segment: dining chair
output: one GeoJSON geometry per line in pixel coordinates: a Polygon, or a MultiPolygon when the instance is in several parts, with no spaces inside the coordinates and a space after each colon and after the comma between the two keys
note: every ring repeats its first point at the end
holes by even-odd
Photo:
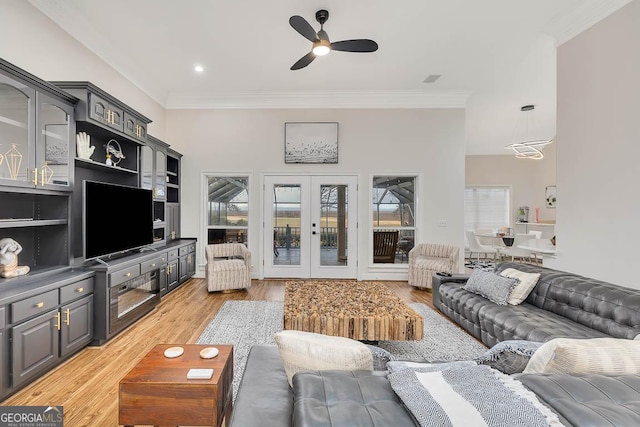
{"type": "Polygon", "coordinates": [[[495,260],[498,253],[498,250],[492,246],[481,244],[478,239],[474,231],[467,231],[465,232],[469,246],[469,258],[473,258],[473,254],[476,253],[476,258],[479,263],[480,259],[480,255],[483,254],[485,259],[490,253],[495,260]]]}
{"type": "MultiPolygon", "coordinates": [[[[542,264],[542,258],[538,258],[536,253],[532,251],[530,258],[532,260],[534,264],[538,264],[538,263],[542,264]]],[[[540,239],[542,235],[542,231],[530,230],[528,234],[533,235],[534,235],[536,239],[540,239]]]]}
{"type": "Polygon", "coordinates": [[[536,235],[535,236],[536,239],[540,239],[542,235],[542,231],[530,230],[528,233],[528,234],[532,235],[536,235]]]}
{"type": "Polygon", "coordinates": [[[516,258],[524,262],[525,259],[531,262],[532,258],[532,253],[530,250],[518,248],[527,241],[536,238],[531,234],[517,233],[514,237],[514,241],[512,246],[501,249],[501,257],[504,256],[511,257],[511,261],[515,261],[516,258]]]}

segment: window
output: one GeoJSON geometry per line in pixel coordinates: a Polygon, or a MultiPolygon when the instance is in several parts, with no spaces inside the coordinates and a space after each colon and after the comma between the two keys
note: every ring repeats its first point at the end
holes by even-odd
{"type": "Polygon", "coordinates": [[[464,212],[465,230],[487,230],[496,231],[502,227],[510,227],[510,187],[465,187],[464,212]]]}
{"type": "Polygon", "coordinates": [[[413,248],[415,240],[415,225],[416,211],[415,196],[416,176],[374,176],[372,183],[372,222],[373,238],[372,257],[374,263],[408,263],[408,252],[413,248]]]}
{"type": "Polygon", "coordinates": [[[248,186],[249,178],[245,176],[217,176],[205,175],[207,186],[206,192],[207,244],[236,242],[246,243],[248,238],[249,216],[249,201],[248,186]]]}

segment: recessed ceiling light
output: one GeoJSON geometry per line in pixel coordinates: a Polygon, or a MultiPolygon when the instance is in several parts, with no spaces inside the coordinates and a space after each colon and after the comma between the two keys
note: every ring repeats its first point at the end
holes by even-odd
{"type": "Polygon", "coordinates": [[[195,71],[199,73],[202,73],[204,71],[204,67],[201,65],[195,65],[194,68],[195,71]]]}

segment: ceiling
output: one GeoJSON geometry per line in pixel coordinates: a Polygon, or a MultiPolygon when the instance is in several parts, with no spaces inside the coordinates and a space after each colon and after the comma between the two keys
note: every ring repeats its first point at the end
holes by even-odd
{"type": "Polygon", "coordinates": [[[629,0],[399,0],[394,1],[372,0],[269,1],[259,0],[110,0],[106,3],[96,0],[28,0],[81,43],[104,60],[166,108],[367,108],[466,107],[466,154],[509,154],[503,147],[514,140],[514,129],[522,115],[519,108],[526,104],[536,104],[530,129],[540,138],[552,138],[555,134],[555,48],[631,1],[629,0]],[[290,27],[288,20],[293,15],[302,15],[317,31],[319,26],[314,17],[318,9],[328,9],[330,16],[324,27],[332,41],[359,38],[374,39],[380,47],[375,53],[332,52],[300,70],[290,71],[290,66],[311,49],[311,43],[290,27]],[[429,75],[442,75],[434,84],[423,82],[429,75]],[[200,64],[206,69],[200,74],[194,72],[194,64],[200,64]]]}

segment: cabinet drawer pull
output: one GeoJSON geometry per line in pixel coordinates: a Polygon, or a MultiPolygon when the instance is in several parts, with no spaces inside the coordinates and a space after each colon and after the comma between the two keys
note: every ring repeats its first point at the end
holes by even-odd
{"type": "Polygon", "coordinates": [[[65,323],[67,326],[70,325],[70,310],[68,307],[65,311],[66,316],[65,323]]]}
{"type": "Polygon", "coordinates": [[[44,307],[44,303],[42,302],[40,302],[34,305],[36,306],[34,307],[38,308],[42,308],[44,307]]]}
{"type": "Polygon", "coordinates": [[[84,288],[82,287],[78,288],[76,290],[77,293],[80,293],[84,292],[84,288]]]}
{"type": "Polygon", "coordinates": [[[131,275],[130,271],[129,273],[126,273],[125,275],[126,277],[130,277],[131,275]]]}
{"type": "Polygon", "coordinates": [[[155,267],[156,265],[156,263],[152,263],[151,266],[151,267],[155,267]]]}
{"type": "Polygon", "coordinates": [[[61,328],[61,313],[58,311],[56,314],[56,326],[57,330],[60,330],[61,328]]]}
{"type": "Polygon", "coordinates": [[[38,184],[38,168],[35,168],[33,171],[34,175],[33,184],[37,186],[38,184]]]}

